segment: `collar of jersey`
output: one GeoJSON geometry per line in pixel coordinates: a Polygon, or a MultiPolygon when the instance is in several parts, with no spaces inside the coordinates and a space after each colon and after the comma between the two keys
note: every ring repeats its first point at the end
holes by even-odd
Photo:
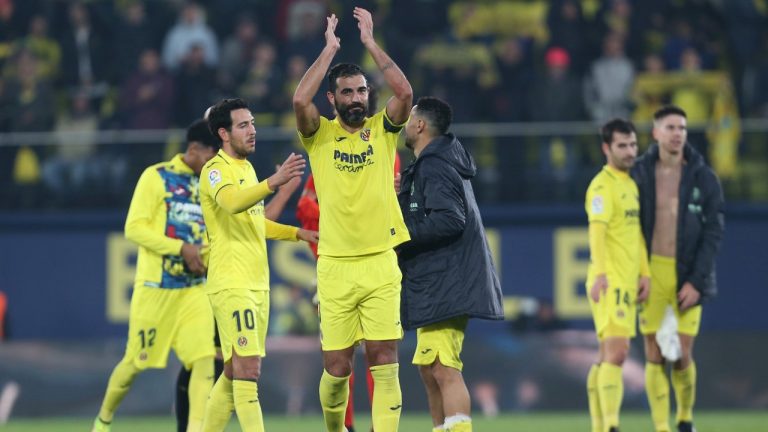
{"type": "Polygon", "coordinates": [[[184,162],[182,153],[179,153],[172,158],[171,163],[175,166],[177,171],[185,173],[193,173],[193,169],[184,162]]]}
{"type": "Polygon", "coordinates": [[[610,166],[611,165],[606,164],[604,167],[609,173],[621,179],[625,179],[629,178],[629,174],[626,172],[624,172],[610,166]]]}
{"type": "Polygon", "coordinates": [[[243,165],[247,163],[247,159],[242,159],[244,160],[237,159],[230,156],[221,148],[218,153],[229,163],[240,165],[243,165]]]}
{"type": "Polygon", "coordinates": [[[348,132],[341,124],[338,116],[333,119],[333,123],[335,124],[338,133],[335,136],[339,136],[343,135],[349,138],[353,137],[356,134],[365,129],[370,117],[366,117],[364,124],[357,130],[353,132],[348,132]]]}

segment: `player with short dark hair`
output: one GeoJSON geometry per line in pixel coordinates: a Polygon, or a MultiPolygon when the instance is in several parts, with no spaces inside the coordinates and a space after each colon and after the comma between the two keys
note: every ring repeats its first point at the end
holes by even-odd
{"type": "Polygon", "coordinates": [[[224,370],[211,391],[205,414],[204,431],[223,431],[234,409],[243,431],[263,432],[264,428],[257,382],[260,376],[261,360],[264,355],[269,311],[269,270],[266,246],[266,239],[317,241],[317,233],[284,225],[265,219],[263,200],[279,186],[303,174],[305,163],[302,157],[292,153],[274,174],[266,180],[259,182],[254,169],[246,157],[255,151],[256,133],[251,112],[245,102],[239,99],[223,99],[210,110],[208,123],[212,133],[222,142],[222,149],[203,167],[200,191],[202,207],[210,240],[209,272],[206,288],[220,337],[224,370]]]}
{"type": "Polygon", "coordinates": [[[403,173],[399,201],[411,239],[399,247],[399,262],[403,275],[403,290],[401,306],[402,325],[406,329],[417,329],[417,345],[412,364],[417,364],[426,389],[435,431],[471,432],[470,397],[462,375],[463,364],[460,357],[467,321],[471,318],[503,320],[502,294],[499,280],[495,270],[471,183],[477,171],[473,158],[453,134],[447,133],[452,117],[451,107],[441,99],[424,97],[418,100],[405,127],[405,145],[414,152],[416,159],[403,173]]]}
{"type": "Polygon", "coordinates": [[[601,131],[602,150],[608,162],[591,182],[586,194],[585,207],[589,222],[590,261],[586,286],[599,344],[599,362],[591,367],[587,381],[590,413],[593,432],[618,431],[620,410],[623,397],[622,366],[628,355],[630,339],[636,335],[636,304],[644,301],[650,289],[650,277],[645,246],[640,229],[640,204],[636,185],[629,175],[637,153],[637,142],[635,129],[631,122],[621,119],[614,119],[605,124],[601,131]]]}
{"type": "Polygon", "coordinates": [[[327,97],[338,115],[332,120],[322,117],[312,101],[341,44],[334,32],[338,21],[334,14],[327,18],[324,49],[305,74],[295,91],[293,102],[301,142],[308,152],[320,207],[322,240],[318,246],[319,257],[317,267],[321,335],[324,369],[320,384],[320,398],[327,430],[331,432],[342,432],[355,344],[364,339],[368,362],[375,383],[372,407],[373,426],[376,432],[397,431],[402,405],[396,344],[402,336],[400,321],[400,273],[393,248],[409,239],[393,186],[395,180],[393,169],[398,136],[407,119],[412,102],[412,89],[404,74],[374,40],[372,15],[365,9],[355,7],[353,14],[358,23],[361,41],[381,71],[394,96],[387,101],[386,108],[376,113],[369,113],[369,87],[365,76],[357,66],[346,64],[337,65],[330,69],[327,97]]]}
{"type": "Polygon", "coordinates": [[[716,295],[715,260],[724,232],[723,192],[716,174],[706,164],[703,157],[687,141],[687,123],[685,110],[671,105],[660,108],[654,115],[653,136],[656,141],[638,160],[632,170],[632,175],[637,183],[640,195],[642,232],[649,247],[653,289],[646,303],[640,312],[640,329],[645,341],[647,395],[656,432],[669,431],[670,386],[665,367],[665,360],[656,337],[668,308],[676,317],[681,357],[672,361],[671,379],[677,405],[676,423],[679,432],[693,432],[693,411],[696,387],[696,366],[692,356],[692,349],[701,324],[702,304],[716,295]]]}
{"type": "Polygon", "coordinates": [[[219,145],[207,130],[206,121],[198,120],[187,129],[187,150],[169,161],[149,166],[142,174],[135,189],[126,221],[125,237],[139,245],[134,292],[131,301],[128,340],[125,355],[112,373],[99,414],[94,422],[93,431],[109,431],[115,411],[128,391],[135,377],[146,368],[165,368],[170,349],[174,349],[184,368],[190,370],[188,432],[201,430],[207,397],[213,382],[214,333],[213,315],[202,286],[205,280],[206,266],[200,251],[206,242],[206,226],[200,204],[198,184],[200,173],[205,163],[215,155],[219,145]]]}

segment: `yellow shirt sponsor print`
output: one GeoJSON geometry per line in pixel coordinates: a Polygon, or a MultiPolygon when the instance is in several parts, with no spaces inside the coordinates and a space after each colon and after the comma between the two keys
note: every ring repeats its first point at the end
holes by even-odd
{"type": "Polygon", "coordinates": [[[403,125],[394,125],[383,110],[365,120],[363,128],[353,133],[346,132],[337,119],[331,120],[321,117],[320,128],[310,137],[299,136],[308,154],[313,174],[320,208],[320,240],[318,248],[319,255],[340,257],[368,255],[390,249],[410,239],[399,207],[394,189],[394,167],[397,139],[403,125]]]}
{"type": "MultiPolygon", "coordinates": [[[[585,207],[590,223],[603,223],[607,224],[605,244],[606,266],[606,271],[609,282],[613,285],[624,283],[636,283],[640,275],[641,249],[641,236],[639,218],[639,195],[637,186],[628,174],[606,165],[595,177],[590,184],[586,196],[585,207]]],[[[593,281],[595,276],[594,266],[590,264],[588,272],[588,281],[593,281]]]]}
{"type": "Polygon", "coordinates": [[[221,189],[228,187],[243,189],[257,185],[258,179],[252,165],[246,160],[233,159],[222,150],[206,164],[202,171],[200,179],[200,199],[210,243],[210,254],[206,289],[210,294],[225,289],[248,289],[256,291],[269,290],[269,274],[266,244],[266,234],[263,201],[240,213],[231,214],[219,206],[216,201],[216,196],[221,189]]]}

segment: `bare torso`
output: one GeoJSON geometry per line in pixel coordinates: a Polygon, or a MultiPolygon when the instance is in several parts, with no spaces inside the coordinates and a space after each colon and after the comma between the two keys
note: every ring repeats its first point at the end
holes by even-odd
{"type": "Polygon", "coordinates": [[[655,221],[651,249],[652,254],[675,258],[676,254],[676,241],[679,200],[679,190],[682,167],[679,163],[672,166],[657,163],[655,172],[656,186],[655,221]]]}

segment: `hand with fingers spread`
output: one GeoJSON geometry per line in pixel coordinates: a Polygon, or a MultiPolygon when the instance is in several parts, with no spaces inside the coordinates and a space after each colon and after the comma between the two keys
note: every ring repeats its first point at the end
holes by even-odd
{"type": "Polygon", "coordinates": [[[360,30],[360,35],[361,41],[364,45],[368,46],[368,43],[375,42],[373,35],[373,21],[371,13],[365,9],[359,7],[355,7],[353,13],[354,18],[358,21],[358,27],[360,30]]]}
{"type": "Polygon", "coordinates": [[[293,153],[291,153],[285,161],[280,166],[276,173],[269,177],[267,180],[269,188],[273,191],[280,186],[288,182],[295,177],[300,177],[304,174],[304,170],[306,166],[306,162],[302,155],[293,153]]]}
{"type": "Polygon", "coordinates": [[[327,17],[327,25],[325,33],[326,46],[331,47],[337,50],[340,48],[340,39],[335,34],[335,29],[338,23],[338,19],[334,13],[329,17],[327,17]]]}

